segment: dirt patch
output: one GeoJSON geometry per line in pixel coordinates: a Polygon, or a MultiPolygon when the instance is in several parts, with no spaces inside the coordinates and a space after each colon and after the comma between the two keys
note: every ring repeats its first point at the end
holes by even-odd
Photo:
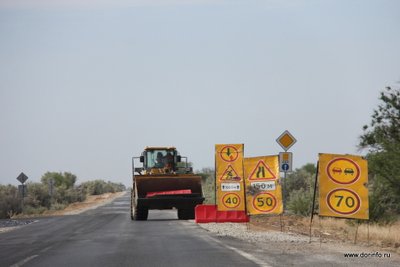
{"type": "Polygon", "coordinates": [[[52,210],[45,211],[43,214],[45,216],[53,216],[72,215],[79,214],[88,210],[93,209],[94,209],[100,206],[108,203],[112,201],[116,198],[121,196],[125,194],[125,192],[119,192],[115,193],[107,193],[100,195],[96,195],[88,196],[84,202],[79,202],[73,203],[66,207],[65,209],[56,211],[52,210]]]}
{"type": "Polygon", "coordinates": [[[92,195],[87,197],[85,201],[81,202],[72,203],[62,210],[47,210],[41,214],[35,214],[29,215],[19,214],[12,217],[12,219],[34,218],[38,217],[59,216],[79,214],[88,210],[97,208],[102,205],[104,205],[125,194],[127,192],[119,192],[115,193],[107,193],[100,195],[92,195]]]}
{"type": "Polygon", "coordinates": [[[26,218],[56,216],[72,215],[79,214],[88,210],[93,209],[111,202],[118,197],[122,196],[127,192],[118,192],[116,193],[109,193],[98,195],[88,196],[84,202],[79,202],[68,205],[65,209],[61,210],[50,210],[46,211],[42,214],[30,215],[19,214],[15,216],[9,220],[2,220],[0,223],[0,234],[3,233],[15,230],[22,226],[36,221],[31,219],[27,224],[26,218]]]}

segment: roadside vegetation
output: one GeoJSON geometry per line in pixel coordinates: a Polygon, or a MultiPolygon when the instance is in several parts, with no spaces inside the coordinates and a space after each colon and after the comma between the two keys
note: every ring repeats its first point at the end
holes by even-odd
{"type": "Polygon", "coordinates": [[[0,185],[0,219],[9,218],[17,214],[31,215],[34,214],[41,214],[48,210],[61,210],[72,203],[84,201],[88,195],[98,195],[106,193],[113,193],[126,190],[125,186],[119,183],[107,182],[100,180],[89,181],[76,185],[77,176],[69,172],[46,172],[41,178],[41,183],[29,182],[26,184],[27,190],[22,202],[21,192],[18,191],[18,187],[11,185],[0,185]]]}

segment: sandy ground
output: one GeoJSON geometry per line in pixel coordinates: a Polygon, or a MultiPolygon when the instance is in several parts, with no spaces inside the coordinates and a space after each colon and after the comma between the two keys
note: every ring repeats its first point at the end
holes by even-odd
{"type": "Polygon", "coordinates": [[[47,211],[42,215],[47,216],[55,216],[70,215],[74,215],[79,214],[88,210],[93,209],[111,202],[112,201],[116,198],[121,196],[125,194],[127,192],[118,192],[116,193],[107,193],[100,195],[98,195],[88,196],[86,200],[83,202],[72,203],[63,210],[51,211],[47,211]]]}
{"type": "Polygon", "coordinates": [[[35,218],[41,217],[56,216],[74,215],[82,213],[88,210],[93,209],[106,204],[123,195],[127,192],[119,192],[115,193],[107,193],[99,195],[88,196],[86,200],[83,202],[72,203],[63,210],[51,210],[47,211],[40,215],[28,215],[30,216],[22,215],[13,216],[12,220],[17,220],[24,223],[17,226],[5,227],[0,227],[0,233],[8,232],[16,229],[24,225],[36,222],[35,218]]]}

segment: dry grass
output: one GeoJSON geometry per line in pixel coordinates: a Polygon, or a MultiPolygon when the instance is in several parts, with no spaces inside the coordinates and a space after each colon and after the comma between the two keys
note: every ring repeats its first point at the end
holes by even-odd
{"type": "Polygon", "coordinates": [[[400,222],[396,222],[395,224],[385,226],[376,224],[368,224],[364,223],[359,225],[356,223],[349,223],[349,220],[330,218],[318,218],[318,216],[313,224],[313,229],[315,233],[320,232],[325,236],[336,236],[344,241],[349,240],[358,243],[363,243],[369,245],[376,245],[382,247],[389,247],[397,249],[400,247],[400,222]]]}
{"type": "MultiPolygon", "coordinates": [[[[400,254],[400,221],[396,222],[395,224],[384,226],[376,224],[362,224],[358,225],[354,220],[341,219],[315,216],[312,225],[312,235],[319,238],[322,242],[329,240],[336,240],[341,242],[354,243],[366,246],[372,246],[389,249],[400,254]]],[[[305,235],[309,235],[310,228],[310,218],[290,215],[285,215],[281,217],[279,216],[257,216],[251,217],[251,227],[258,229],[270,230],[270,229],[278,231],[282,230],[285,231],[299,233],[305,235]]]]}
{"type": "Polygon", "coordinates": [[[81,213],[87,210],[96,208],[101,205],[105,204],[126,193],[124,192],[118,192],[116,193],[107,193],[100,195],[95,195],[87,196],[86,200],[82,202],[76,202],[69,205],[63,209],[59,210],[47,210],[40,214],[34,214],[30,215],[22,214],[13,215],[12,219],[30,218],[34,217],[49,216],[53,216],[72,215],[81,213]]]}

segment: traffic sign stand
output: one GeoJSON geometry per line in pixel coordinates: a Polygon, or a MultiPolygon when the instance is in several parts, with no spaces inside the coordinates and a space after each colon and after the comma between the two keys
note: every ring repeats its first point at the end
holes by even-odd
{"type": "Polygon", "coordinates": [[[18,186],[19,193],[21,197],[21,209],[23,209],[24,203],[24,198],[26,194],[27,189],[25,184],[24,184],[28,179],[28,178],[22,171],[19,176],[16,178],[20,183],[21,181],[21,185],[18,186]]]}
{"type": "Polygon", "coordinates": [[[309,244],[310,242],[311,244],[312,230],[312,223],[314,214],[315,204],[316,196],[316,192],[318,177],[319,162],[317,162],[317,166],[316,170],[315,181],[314,186],[313,199],[311,211],[310,228],[309,232],[310,236],[309,244]]]}
{"type": "MultiPolygon", "coordinates": [[[[286,185],[287,173],[292,171],[292,154],[291,152],[287,152],[289,148],[293,146],[297,141],[293,135],[287,130],[285,130],[276,140],[277,143],[283,148],[285,152],[283,152],[279,153],[279,171],[284,173],[282,185],[283,189],[283,193],[284,192],[286,192],[286,185]]],[[[283,212],[285,212],[286,204],[286,194],[284,193],[283,196],[282,203],[283,201],[283,212]]]]}

